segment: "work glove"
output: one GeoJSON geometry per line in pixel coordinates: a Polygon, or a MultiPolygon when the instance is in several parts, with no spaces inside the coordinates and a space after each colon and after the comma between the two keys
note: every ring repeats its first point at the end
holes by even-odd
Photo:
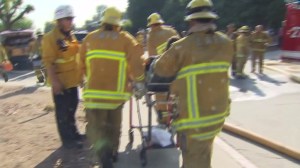
{"type": "Polygon", "coordinates": [[[138,83],[134,83],[133,92],[134,96],[138,99],[140,99],[146,94],[146,90],[145,83],[141,82],[136,82],[138,83]]]}

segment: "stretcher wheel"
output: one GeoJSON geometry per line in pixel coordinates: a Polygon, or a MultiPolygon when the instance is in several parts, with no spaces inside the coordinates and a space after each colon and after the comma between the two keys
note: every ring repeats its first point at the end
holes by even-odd
{"type": "Polygon", "coordinates": [[[133,130],[129,130],[129,143],[133,143],[134,139],[134,131],[133,130]]]}
{"type": "Polygon", "coordinates": [[[145,167],[147,164],[146,150],[146,149],[143,148],[140,153],[140,158],[142,166],[145,167]]]}

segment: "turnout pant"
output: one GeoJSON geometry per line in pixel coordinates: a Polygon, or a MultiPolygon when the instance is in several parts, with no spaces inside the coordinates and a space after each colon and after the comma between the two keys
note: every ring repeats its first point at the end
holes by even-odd
{"type": "Polygon", "coordinates": [[[117,108],[118,109],[113,110],[95,109],[86,109],[86,116],[87,122],[86,131],[87,137],[93,149],[100,158],[102,156],[105,149],[109,149],[112,153],[117,152],[119,147],[119,140],[121,132],[122,111],[123,105],[122,105],[117,108]]]}
{"type": "Polygon", "coordinates": [[[182,131],[177,132],[178,134],[178,140],[180,148],[182,152],[183,166],[183,168],[211,168],[211,163],[213,146],[213,142],[215,137],[219,132],[223,126],[224,122],[217,124],[209,127],[197,129],[189,129],[182,131]],[[201,135],[203,139],[199,139],[191,136],[195,136],[196,135],[201,135]],[[209,133],[212,131],[214,133],[209,133]]]}
{"type": "Polygon", "coordinates": [[[77,108],[78,102],[78,91],[77,87],[72,87],[74,88],[65,89],[62,94],[57,95],[53,95],[55,106],[55,113],[57,126],[60,137],[63,144],[65,144],[73,141],[77,139],[79,135],[78,131],[77,130],[75,118],[75,113],[77,108]]]}
{"type": "Polygon", "coordinates": [[[33,68],[36,76],[38,80],[38,82],[44,82],[45,79],[44,78],[42,71],[42,64],[40,59],[36,60],[34,60],[32,61],[33,65],[33,68]]]}
{"type": "Polygon", "coordinates": [[[189,137],[189,134],[182,133],[178,133],[179,137],[180,148],[182,152],[183,165],[182,168],[211,168],[211,163],[213,144],[213,140],[215,139],[204,140],[202,141],[195,139],[189,137]]]}
{"type": "Polygon", "coordinates": [[[231,73],[234,74],[236,73],[237,66],[236,63],[236,58],[237,57],[233,56],[231,68],[231,73]]]}
{"type": "Polygon", "coordinates": [[[264,51],[253,51],[252,54],[252,61],[251,59],[252,63],[252,71],[254,72],[256,69],[256,61],[258,58],[259,64],[259,72],[262,73],[263,71],[264,55],[264,51]]]}
{"type": "Polygon", "coordinates": [[[237,75],[239,76],[244,74],[244,71],[243,73],[245,65],[247,61],[247,57],[243,56],[245,57],[236,57],[237,65],[237,75]]]}

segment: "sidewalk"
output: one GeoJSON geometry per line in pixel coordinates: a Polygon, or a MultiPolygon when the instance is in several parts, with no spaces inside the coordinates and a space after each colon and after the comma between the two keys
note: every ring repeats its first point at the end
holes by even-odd
{"type": "MultiPolygon", "coordinates": [[[[132,146],[129,146],[128,143],[129,117],[129,105],[127,102],[124,107],[123,113],[122,134],[120,142],[121,142],[119,150],[120,154],[120,161],[116,164],[116,168],[136,168],[141,167],[140,156],[139,156],[141,148],[141,138],[138,130],[134,129],[134,141],[132,146]]],[[[238,152],[220,138],[218,136],[214,142],[212,162],[212,168],[256,168],[256,166],[250,166],[253,164],[245,158],[238,152]]],[[[174,147],[170,149],[153,149],[147,151],[147,155],[148,161],[147,168],[178,168],[181,164],[182,161],[180,155],[180,151],[174,147]]],[[[140,103],[141,107],[141,116],[143,124],[147,124],[148,114],[147,108],[144,104],[140,103]]],[[[133,123],[138,125],[138,120],[136,112],[136,104],[134,101],[133,106],[133,123]]],[[[155,126],[156,120],[156,116],[153,112],[153,123],[155,126]]]]}

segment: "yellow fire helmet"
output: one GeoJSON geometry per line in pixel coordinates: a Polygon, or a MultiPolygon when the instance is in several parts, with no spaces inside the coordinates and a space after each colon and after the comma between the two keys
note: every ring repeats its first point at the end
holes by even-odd
{"type": "Polygon", "coordinates": [[[161,14],[156,13],[152,13],[147,19],[147,23],[148,21],[147,25],[148,27],[154,24],[163,24],[164,22],[160,15],[161,14]]]}
{"type": "Polygon", "coordinates": [[[117,8],[113,7],[110,7],[106,8],[102,15],[102,17],[100,21],[101,21],[101,24],[106,23],[108,24],[120,26],[121,24],[122,13],[117,8]]]}
{"type": "Polygon", "coordinates": [[[247,26],[243,26],[237,30],[239,31],[238,32],[242,33],[245,32],[249,32],[250,30],[251,29],[247,26]]]}
{"type": "Polygon", "coordinates": [[[200,18],[207,19],[217,19],[219,18],[217,14],[213,12],[213,2],[212,4],[211,0],[193,0],[187,5],[186,10],[187,10],[186,14],[185,21],[189,21],[193,19],[202,19],[200,18]]]}

